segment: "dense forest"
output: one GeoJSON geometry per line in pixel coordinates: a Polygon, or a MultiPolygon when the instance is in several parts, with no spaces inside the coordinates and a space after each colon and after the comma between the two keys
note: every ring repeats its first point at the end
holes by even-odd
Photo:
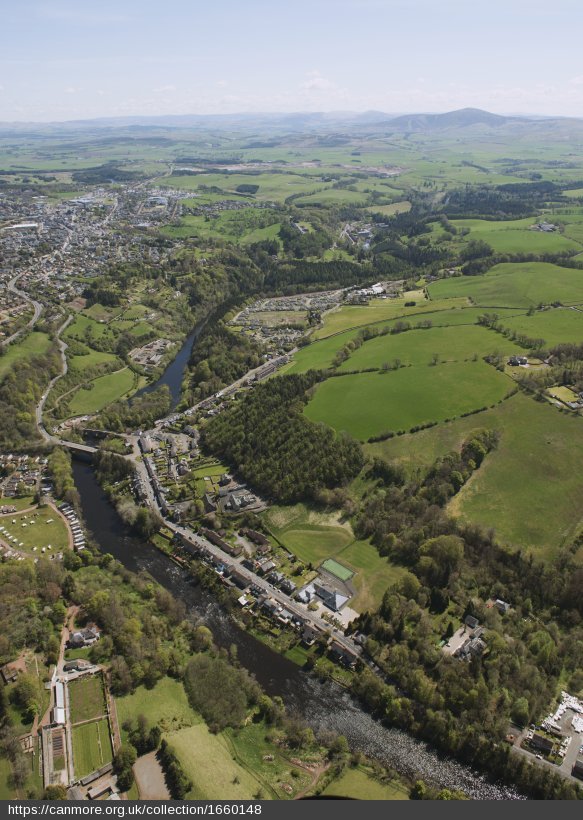
{"type": "Polygon", "coordinates": [[[363,455],[360,445],[348,436],[336,433],[329,427],[311,422],[302,413],[307,391],[317,383],[319,376],[313,371],[304,375],[289,375],[258,385],[241,400],[209,422],[203,431],[203,445],[211,452],[218,455],[234,466],[240,474],[261,492],[270,497],[287,502],[317,498],[321,489],[340,487],[356,475],[363,466],[363,455]]]}

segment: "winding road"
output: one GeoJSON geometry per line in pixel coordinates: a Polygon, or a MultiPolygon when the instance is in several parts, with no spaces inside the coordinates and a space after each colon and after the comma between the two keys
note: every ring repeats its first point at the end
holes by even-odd
{"type": "Polygon", "coordinates": [[[25,292],[18,289],[16,284],[21,277],[25,275],[25,271],[14,277],[7,285],[7,289],[34,306],[34,312],[32,318],[20,329],[4,340],[3,345],[9,345],[15,341],[29,329],[33,328],[40,316],[43,308],[41,303],[33,299],[25,292]]]}

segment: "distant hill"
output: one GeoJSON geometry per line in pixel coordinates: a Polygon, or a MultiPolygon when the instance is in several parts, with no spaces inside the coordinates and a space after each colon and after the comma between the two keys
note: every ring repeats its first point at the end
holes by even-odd
{"type": "Polygon", "coordinates": [[[496,127],[502,126],[515,121],[523,121],[526,118],[510,117],[494,114],[477,108],[466,108],[438,114],[419,114],[405,115],[389,119],[387,125],[392,129],[402,131],[435,131],[453,128],[462,128],[477,125],[496,127]]]}

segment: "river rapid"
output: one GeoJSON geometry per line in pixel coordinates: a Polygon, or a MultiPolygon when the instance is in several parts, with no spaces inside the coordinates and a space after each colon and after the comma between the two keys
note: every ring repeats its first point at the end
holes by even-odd
{"type": "Polygon", "coordinates": [[[351,750],[358,750],[408,776],[423,779],[438,786],[462,790],[474,799],[491,800],[523,799],[514,789],[489,783],[484,777],[462,764],[443,756],[400,730],[387,728],[367,714],[343,688],[330,681],[320,682],[237,626],[210,593],[193,584],[186,573],[150,544],[128,533],[116,511],[103,492],[90,465],[74,460],[73,469],[76,485],[81,497],[82,512],[88,528],[102,551],[111,554],[128,569],[134,572],[145,571],[186,605],[191,616],[201,619],[212,630],[216,643],[227,648],[234,644],[237,648],[239,662],[252,673],[268,694],[282,696],[288,710],[299,715],[316,731],[323,729],[331,730],[347,736],[351,750]]]}

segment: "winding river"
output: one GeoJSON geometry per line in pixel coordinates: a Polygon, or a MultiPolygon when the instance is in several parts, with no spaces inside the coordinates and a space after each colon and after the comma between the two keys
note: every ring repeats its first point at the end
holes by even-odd
{"type": "Polygon", "coordinates": [[[461,789],[475,799],[521,799],[516,792],[506,787],[492,784],[468,767],[440,755],[423,743],[396,729],[387,728],[367,714],[342,688],[330,681],[320,682],[302,671],[298,666],[278,654],[238,627],[209,593],[192,584],[185,573],[150,544],[127,533],[121,520],[99,485],[91,466],[83,462],[73,461],[75,482],[80,494],[83,514],[88,527],[102,550],[111,554],[128,569],[135,572],[146,571],[158,582],[186,604],[191,614],[203,620],[212,631],[218,644],[227,647],[236,645],[240,663],[252,672],[268,694],[282,696],[289,710],[299,715],[316,730],[329,729],[345,735],[351,747],[375,758],[408,776],[419,777],[438,786],[461,789]]]}

